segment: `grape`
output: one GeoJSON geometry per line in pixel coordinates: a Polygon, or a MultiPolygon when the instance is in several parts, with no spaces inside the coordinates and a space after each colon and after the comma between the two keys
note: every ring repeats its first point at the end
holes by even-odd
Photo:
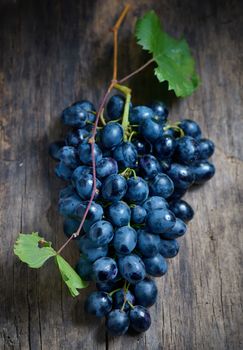
{"type": "Polygon", "coordinates": [[[133,329],[138,332],[144,332],[148,330],[151,324],[151,318],[149,313],[147,309],[142,306],[138,305],[131,310],[129,315],[130,317],[130,324],[133,329]]]}
{"type": "Polygon", "coordinates": [[[165,258],[172,258],[174,257],[178,254],[179,250],[179,244],[177,240],[176,239],[168,240],[161,239],[159,245],[159,253],[165,258]]]}
{"type": "Polygon", "coordinates": [[[106,321],[106,327],[108,331],[111,335],[120,336],[126,333],[129,327],[130,321],[128,315],[124,311],[117,309],[113,310],[108,314],[106,321]]]}
{"type": "Polygon", "coordinates": [[[117,253],[124,254],[130,254],[134,249],[137,243],[137,233],[132,227],[126,226],[124,226],[117,229],[114,235],[113,245],[117,253]]]}
{"type": "Polygon", "coordinates": [[[153,111],[157,118],[158,117],[160,118],[158,119],[162,122],[166,122],[167,120],[168,114],[169,112],[167,107],[163,102],[159,101],[155,101],[149,106],[151,107],[153,111]]]}
{"type": "Polygon", "coordinates": [[[185,223],[181,219],[177,218],[175,224],[169,231],[163,232],[160,236],[165,239],[175,239],[182,236],[186,233],[187,227],[185,223]]]}
{"type": "Polygon", "coordinates": [[[135,298],[133,294],[128,290],[129,291],[125,292],[124,289],[120,289],[120,290],[116,292],[113,296],[113,307],[116,309],[120,309],[124,306],[124,311],[129,311],[130,307],[129,303],[133,305],[135,302],[135,298]],[[126,298],[126,302],[124,305],[124,303],[124,302],[126,298]]]}
{"type": "Polygon", "coordinates": [[[113,175],[108,176],[103,183],[102,190],[102,195],[105,200],[109,202],[116,202],[121,200],[124,196],[127,190],[127,183],[124,177],[120,175],[115,174],[111,174],[113,175]]]}
{"type": "Polygon", "coordinates": [[[166,198],[170,197],[172,194],[174,190],[174,185],[172,180],[165,174],[159,173],[161,174],[156,175],[149,183],[150,193],[155,196],[160,196],[166,198]]]}
{"type": "Polygon", "coordinates": [[[102,179],[112,174],[117,174],[118,172],[118,166],[116,160],[110,157],[104,157],[96,164],[96,168],[97,176],[98,178],[102,179]]]}
{"type": "Polygon", "coordinates": [[[159,173],[161,169],[160,165],[158,161],[154,156],[150,155],[143,155],[139,160],[139,166],[141,174],[145,179],[151,179],[153,178],[159,173]]]}
{"type": "Polygon", "coordinates": [[[113,238],[114,233],[113,232],[113,228],[110,222],[103,220],[101,220],[96,222],[92,225],[87,233],[87,237],[98,245],[105,245],[109,243],[113,238]]]}
{"type": "Polygon", "coordinates": [[[132,223],[137,224],[142,224],[145,220],[147,213],[147,211],[142,206],[136,205],[136,206],[131,208],[131,219],[132,223]]]}
{"type": "Polygon", "coordinates": [[[93,132],[97,114],[94,105],[88,100],[80,100],[64,110],[61,117],[64,124],[71,127],[64,140],[53,142],[48,149],[51,157],[58,161],[55,170],[56,176],[67,182],[64,188],[60,189],[58,206],[60,214],[64,216],[63,230],[66,236],[70,237],[79,230],[79,235],[74,237],[81,254],[76,265],[76,271],[83,280],[94,282],[97,290],[90,293],[85,302],[85,311],[98,317],[106,316],[106,329],[112,335],[121,335],[126,333],[129,327],[138,332],[144,332],[150,327],[151,319],[147,308],[155,304],[158,292],[154,279],[149,277],[161,277],[167,272],[168,266],[166,260],[177,256],[180,247],[177,239],[185,234],[187,229],[187,222],[193,218],[194,212],[190,205],[181,199],[192,184],[201,184],[211,179],[215,173],[215,166],[207,160],[214,154],[214,143],[210,140],[202,137],[201,129],[195,121],[185,119],[176,124],[167,122],[168,109],[162,101],[156,101],[149,106],[129,106],[129,124],[123,129],[126,120],[123,116],[125,101],[124,96],[114,95],[104,107],[104,121],[99,122],[97,132],[94,137],[93,132]],[[94,192],[94,176],[96,176],[96,187],[94,192]],[[80,228],[80,223],[85,215],[85,220],[80,228]],[[92,156],[92,144],[95,148],[92,156]],[[89,202],[93,193],[92,202],[89,202]]]}
{"type": "Polygon", "coordinates": [[[168,270],[168,266],[166,261],[162,255],[158,253],[158,254],[155,255],[151,257],[144,258],[143,261],[145,266],[146,272],[147,273],[152,276],[155,277],[160,277],[164,275],[167,271],[168,270]]]}
{"type": "Polygon", "coordinates": [[[195,179],[193,172],[189,166],[181,164],[176,163],[172,163],[170,168],[167,172],[167,174],[171,179],[173,182],[175,187],[185,189],[189,188],[193,183],[195,179]]]}
{"type": "Polygon", "coordinates": [[[111,311],[112,307],[112,300],[110,296],[107,293],[99,291],[95,291],[90,294],[86,300],[85,303],[84,307],[86,312],[93,315],[97,317],[102,317],[106,315],[111,311]]]}
{"type": "Polygon", "coordinates": [[[142,255],[146,257],[150,257],[155,255],[158,253],[158,249],[160,241],[160,240],[159,236],[152,234],[149,233],[143,230],[140,230],[138,233],[138,238],[137,247],[139,251],[142,255]]]}
{"type": "Polygon", "coordinates": [[[136,106],[131,109],[129,116],[129,120],[131,124],[139,124],[144,120],[152,118],[154,115],[154,113],[152,109],[148,107],[144,106],[136,106]]]}
{"type": "Polygon", "coordinates": [[[170,210],[179,218],[185,222],[186,222],[190,221],[193,217],[194,216],[194,212],[192,208],[186,201],[182,200],[176,200],[178,201],[173,201],[170,205],[170,210]]]}
{"type": "Polygon", "coordinates": [[[180,121],[179,127],[184,131],[185,135],[190,136],[196,139],[200,139],[201,135],[201,130],[198,124],[195,122],[191,120],[187,119],[180,121]]]}
{"type": "Polygon", "coordinates": [[[117,161],[120,167],[123,168],[132,168],[136,167],[136,166],[138,155],[136,148],[131,142],[123,142],[123,143],[116,147],[114,151],[113,152],[113,156],[117,161]]]}
{"type": "Polygon", "coordinates": [[[119,227],[128,225],[130,221],[131,215],[131,210],[128,205],[125,202],[119,201],[115,203],[114,203],[108,207],[108,214],[107,212],[110,222],[111,220],[112,224],[119,227]]]}
{"type": "Polygon", "coordinates": [[[174,138],[172,136],[166,135],[164,135],[160,137],[155,144],[155,148],[158,158],[163,159],[161,160],[171,158],[174,152],[176,146],[176,142],[174,138]]]}
{"type": "Polygon", "coordinates": [[[213,142],[211,140],[207,139],[200,139],[199,142],[199,158],[205,160],[206,160],[212,156],[214,152],[215,147],[213,142]]]}
{"type": "Polygon", "coordinates": [[[211,179],[214,176],[215,172],[215,168],[213,164],[207,161],[199,161],[191,167],[191,169],[194,175],[195,179],[195,184],[202,184],[207,181],[211,179]]]}
{"type": "Polygon", "coordinates": [[[69,107],[64,110],[61,116],[62,122],[66,125],[74,127],[84,127],[88,118],[88,114],[85,110],[80,107],[78,103],[77,104],[73,104],[73,105],[69,107]]]}
{"type": "Polygon", "coordinates": [[[142,306],[146,307],[150,307],[156,302],[158,291],[155,282],[151,279],[147,277],[142,281],[136,284],[134,288],[134,293],[136,300],[137,303],[142,306]]]}
{"type": "Polygon", "coordinates": [[[175,150],[175,154],[179,162],[189,165],[193,163],[199,159],[200,155],[198,142],[193,138],[189,136],[187,136],[180,138],[177,142],[176,148],[175,150]]]}
{"type": "MultiPolygon", "coordinates": [[[[79,145],[78,150],[79,157],[82,163],[86,165],[91,165],[92,163],[91,148],[91,144],[89,143],[83,143],[79,145]]],[[[95,142],[94,147],[94,152],[95,162],[98,163],[102,158],[102,153],[98,145],[95,142]]]]}
{"type": "Polygon", "coordinates": [[[121,273],[122,277],[130,283],[136,283],[144,279],[145,275],[145,268],[144,264],[142,260],[138,255],[132,254],[133,255],[129,255],[122,257],[119,258],[118,261],[119,272],[121,273]]]}
{"type": "Polygon", "coordinates": [[[59,151],[61,148],[65,146],[65,142],[61,140],[53,142],[49,146],[49,154],[53,159],[58,160],[59,160],[59,151]]]}
{"type": "Polygon", "coordinates": [[[104,257],[106,257],[108,252],[108,247],[107,245],[99,246],[95,243],[88,239],[87,236],[84,236],[80,238],[79,242],[79,246],[80,250],[87,258],[90,262],[93,262],[98,259],[104,257]]]}
{"type": "Polygon", "coordinates": [[[93,272],[94,278],[96,281],[97,282],[105,282],[111,280],[113,280],[116,276],[118,272],[118,270],[116,262],[111,258],[107,257],[103,257],[96,260],[93,265],[93,272]]]}
{"type": "Polygon", "coordinates": [[[152,196],[146,200],[143,204],[144,209],[148,212],[152,211],[156,209],[168,209],[169,207],[169,205],[165,199],[159,196],[152,196]]]}
{"type": "Polygon", "coordinates": [[[147,182],[140,177],[132,178],[128,179],[127,183],[127,187],[126,198],[129,202],[133,203],[138,204],[145,201],[147,199],[149,192],[149,188],[147,182]]]}
{"type": "Polygon", "coordinates": [[[80,277],[84,280],[88,281],[92,280],[93,276],[93,266],[91,262],[84,256],[81,256],[78,261],[77,265],[76,266],[76,270],[80,277]]]}
{"type": "Polygon", "coordinates": [[[117,146],[122,142],[123,138],[123,130],[122,126],[118,123],[114,122],[111,122],[104,126],[103,130],[102,128],[101,137],[101,142],[104,148],[111,149],[117,146]]]}
{"type": "Polygon", "coordinates": [[[161,124],[154,118],[151,118],[143,120],[140,125],[139,131],[144,138],[148,141],[152,143],[155,143],[163,134],[163,128],[161,124]]]}
{"type": "Polygon", "coordinates": [[[172,229],[176,222],[176,218],[172,211],[165,209],[155,209],[157,210],[150,211],[147,216],[146,221],[146,223],[148,227],[151,232],[156,234],[160,234],[169,230],[172,229]]]}

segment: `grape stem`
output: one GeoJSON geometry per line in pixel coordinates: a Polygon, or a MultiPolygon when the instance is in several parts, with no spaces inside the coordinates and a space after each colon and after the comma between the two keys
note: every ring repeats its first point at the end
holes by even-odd
{"type": "Polygon", "coordinates": [[[121,79],[117,81],[119,84],[123,83],[129,79],[143,70],[152,63],[154,62],[154,59],[152,58],[143,65],[128,75],[121,79]]]}
{"type": "Polygon", "coordinates": [[[125,103],[122,120],[122,125],[124,132],[124,141],[127,141],[127,131],[129,124],[129,108],[131,100],[131,89],[125,86],[118,84],[116,84],[115,83],[114,88],[122,92],[125,96],[125,103]]]}

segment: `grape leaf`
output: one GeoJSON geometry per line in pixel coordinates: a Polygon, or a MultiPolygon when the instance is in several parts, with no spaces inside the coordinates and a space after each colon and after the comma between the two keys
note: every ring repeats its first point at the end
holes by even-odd
{"type": "Polygon", "coordinates": [[[28,264],[32,268],[38,268],[42,266],[45,262],[47,260],[51,257],[56,255],[55,250],[51,247],[51,243],[44,240],[44,238],[40,237],[37,232],[34,232],[30,234],[20,234],[14,246],[14,253],[18,256],[20,260],[28,264]]]}
{"type": "Polygon", "coordinates": [[[67,261],[63,259],[60,255],[57,254],[55,258],[61,274],[64,282],[65,282],[68,287],[70,292],[73,297],[79,295],[78,289],[86,288],[88,285],[88,283],[82,280],[78,274],[73,269],[68,263],[67,261]]]}
{"type": "Polygon", "coordinates": [[[137,20],[135,31],[138,43],[144,48],[142,49],[149,51],[153,56],[154,61],[159,65],[155,69],[155,74],[160,82],[168,81],[169,90],[174,90],[176,95],[179,97],[184,97],[192,94],[199,84],[199,78],[195,70],[195,61],[191,55],[189,47],[186,41],[183,38],[178,40],[172,37],[165,32],[162,27],[159,19],[154,11],[148,11],[142,18],[137,20]]]}

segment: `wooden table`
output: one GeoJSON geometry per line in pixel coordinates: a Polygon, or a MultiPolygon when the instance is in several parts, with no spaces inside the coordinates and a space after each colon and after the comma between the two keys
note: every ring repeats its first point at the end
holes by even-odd
{"type": "MultiPolygon", "coordinates": [[[[25,232],[38,231],[58,247],[64,242],[61,217],[57,213],[58,190],[64,185],[53,174],[54,162],[48,158],[48,143],[64,133],[59,121],[59,115],[66,106],[81,98],[90,99],[97,104],[111,77],[112,69],[112,36],[109,31],[122,7],[123,1],[106,0],[72,1],[62,0],[4,1],[0,4],[0,143],[0,212],[1,232],[0,255],[0,349],[46,350],[75,349],[130,349],[164,349],[195,350],[208,349],[243,349],[242,298],[242,187],[243,178],[242,111],[243,34],[241,1],[162,1],[130,0],[133,7],[120,34],[119,76],[123,76],[141,65],[146,59],[131,34],[137,17],[152,8],[156,10],[168,31],[177,36],[184,35],[190,43],[202,81],[201,86],[193,96],[182,101],[167,95],[153,77],[151,68],[131,81],[135,103],[148,103],[155,98],[166,99],[172,104],[171,117],[175,120],[184,117],[194,119],[200,123],[206,137],[213,139],[217,146],[213,160],[217,168],[217,173],[213,180],[204,186],[191,191],[186,197],[195,210],[196,214],[187,234],[181,241],[180,255],[169,262],[169,273],[158,281],[159,295],[157,304],[151,309],[153,325],[146,334],[139,336],[126,336],[116,339],[105,336],[104,324],[84,314],[83,307],[86,291],[73,300],[61,280],[54,265],[50,262],[40,270],[30,270],[13,256],[13,245],[19,231],[25,232]]],[[[72,244],[63,254],[75,265],[79,252],[72,244]]]]}

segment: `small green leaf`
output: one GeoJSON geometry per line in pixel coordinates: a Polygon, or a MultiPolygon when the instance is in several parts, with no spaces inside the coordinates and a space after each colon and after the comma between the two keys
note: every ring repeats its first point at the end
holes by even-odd
{"type": "Polygon", "coordinates": [[[82,280],[78,274],[75,271],[67,262],[67,261],[63,259],[60,255],[56,255],[56,258],[55,258],[61,274],[64,282],[65,282],[68,287],[70,292],[73,297],[78,295],[79,293],[77,289],[80,289],[88,287],[88,283],[82,280]]]}
{"type": "Polygon", "coordinates": [[[32,268],[38,268],[42,266],[46,260],[53,256],[57,255],[56,254],[55,250],[51,247],[51,243],[44,240],[44,238],[40,237],[36,231],[31,234],[20,234],[14,246],[14,253],[18,256],[20,260],[28,264],[32,268]]]}
{"type": "Polygon", "coordinates": [[[154,11],[150,11],[137,21],[135,31],[138,42],[143,48],[145,50],[149,51],[153,56],[154,61],[159,65],[155,69],[155,74],[160,82],[168,81],[169,90],[174,90],[176,95],[179,97],[187,96],[192,94],[199,84],[199,78],[195,70],[195,63],[187,43],[184,39],[177,40],[167,34],[162,27],[159,19],[154,11]]]}

